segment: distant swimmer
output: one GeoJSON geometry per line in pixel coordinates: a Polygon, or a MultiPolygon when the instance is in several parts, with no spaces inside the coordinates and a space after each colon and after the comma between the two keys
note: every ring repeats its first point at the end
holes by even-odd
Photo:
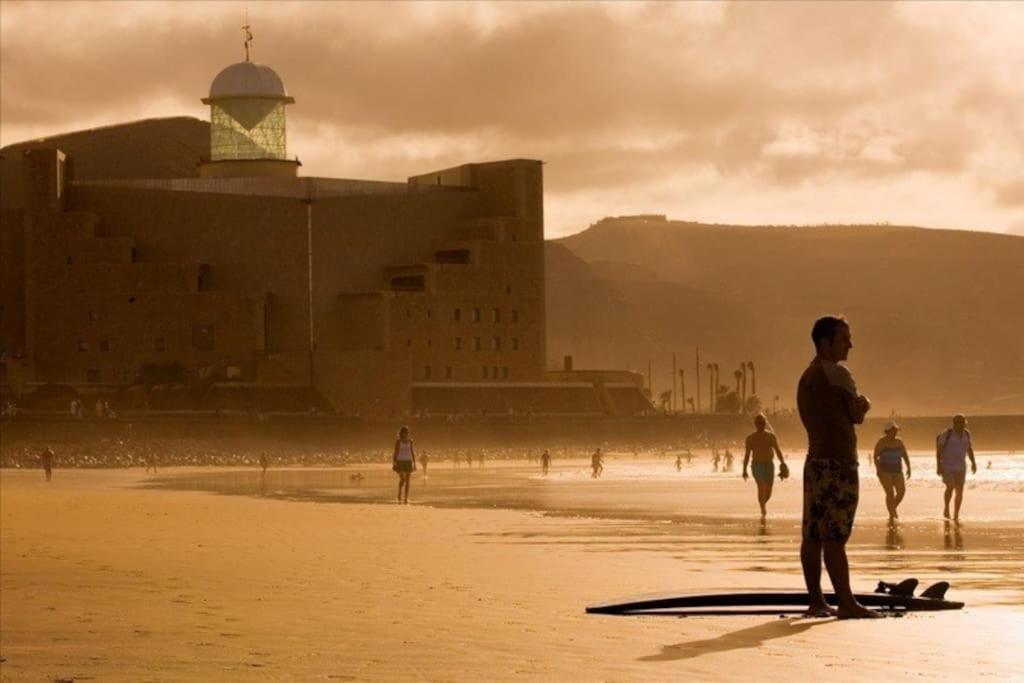
{"type": "Polygon", "coordinates": [[[953,520],[958,521],[963,498],[963,493],[966,475],[966,458],[970,458],[972,474],[976,474],[977,468],[970,433],[966,428],[966,417],[960,413],[953,417],[952,426],[937,437],[936,447],[937,473],[942,479],[945,485],[943,518],[950,519],[950,502],[955,493],[953,520]]]}
{"type": "Polygon", "coordinates": [[[399,475],[398,496],[398,502],[407,504],[409,493],[411,474],[416,468],[416,459],[412,441],[409,437],[409,430],[407,426],[401,426],[394,447],[392,469],[399,475]]]}
{"type": "Polygon", "coordinates": [[[829,616],[835,614],[841,618],[873,618],[881,615],[860,605],[851,590],[849,565],[845,547],[853,528],[859,498],[858,459],[855,425],[862,424],[871,402],[860,393],[849,370],[841,364],[853,347],[850,326],[843,317],[825,316],[815,322],[810,333],[817,353],[798,381],[797,404],[800,418],[808,436],[808,451],[804,466],[801,564],[810,600],[807,616],[829,616]],[[823,556],[837,598],[838,610],[834,612],[824,598],[820,580],[823,556]]]}
{"type": "Polygon", "coordinates": [[[419,462],[422,466],[423,478],[425,479],[427,476],[427,470],[429,462],[429,458],[428,454],[425,450],[420,457],[419,462]]]}
{"type": "Polygon", "coordinates": [[[540,458],[542,473],[546,477],[548,474],[551,462],[551,456],[548,450],[546,448],[540,458]]]}
{"type": "Polygon", "coordinates": [[[789,475],[788,467],[785,462],[775,434],[767,430],[767,421],[764,415],[758,414],[754,420],[756,431],[746,438],[742,475],[744,480],[748,479],[748,463],[757,487],[757,495],[762,520],[766,518],[766,505],[772,495],[775,472],[774,459],[777,454],[780,464],[780,479],[786,479],[789,475]]]}
{"type": "Polygon", "coordinates": [[[50,447],[46,447],[40,455],[40,457],[44,471],[46,481],[51,481],[52,477],[52,468],[55,455],[50,447]]]}
{"type": "Polygon", "coordinates": [[[884,431],[885,435],[875,444],[873,459],[877,475],[885,493],[886,499],[886,506],[889,513],[889,521],[894,523],[898,516],[897,508],[905,496],[906,486],[903,471],[904,463],[906,467],[906,479],[911,477],[911,466],[908,453],[903,442],[897,435],[900,428],[895,421],[891,420],[885,424],[884,431]]]}
{"type": "Polygon", "coordinates": [[[600,478],[603,472],[603,454],[601,448],[597,448],[593,454],[591,463],[592,467],[592,478],[600,478]]]}

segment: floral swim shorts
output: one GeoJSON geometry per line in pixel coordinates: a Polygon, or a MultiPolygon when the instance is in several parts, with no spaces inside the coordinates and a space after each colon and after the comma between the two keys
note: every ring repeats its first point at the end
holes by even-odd
{"type": "Polygon", "coordinates": [[[802,531],[803,539],[812,541],[845,540],[851,535],[859,498],[859,482],[856,462],[846,462],[820,458],[806,460],[804,465],[803,484],[804,497],[802,531]]]}

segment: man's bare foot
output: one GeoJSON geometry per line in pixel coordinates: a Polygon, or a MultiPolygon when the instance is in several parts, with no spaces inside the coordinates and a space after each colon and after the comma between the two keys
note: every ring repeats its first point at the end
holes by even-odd
{"type": "Polygon", "coordinates": [[[806,612],[801,615],[801,618],[828,618],[837,616],[837,611],[833,608],[826,604],[820,604],[816,605],[811,605],[806,612]]]}
{"type": "Polygon", "coordinates": [[[943,518],[948,520],[949,518],[950,520],[951,516],[948,509],[946,509],[943,514],[943,518]]]}
{"type": "Polygon", "coordinates": [[[867,608],[857,603],[850,606],[840,606],[835,615],[840,619],[861,619],[882,618],[884,615],[876,611],[867,608]]]}

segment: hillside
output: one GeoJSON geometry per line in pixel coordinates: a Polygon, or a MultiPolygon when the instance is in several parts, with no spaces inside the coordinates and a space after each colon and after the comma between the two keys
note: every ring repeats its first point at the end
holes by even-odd
{"type": "MultiPolygon", "coordinates": [[[[816,315],[840,311],[851,320],[855,346],[849,366],[880,412],[945,414],[955,410],[997,413],[1024,411],[1024,238],[966,231],[943,231],[899,226],[756,227],[695,224],[639,217],[606,219],[580,233],[548,243],[548,354],[552,365],[571,352],[578,367],[628,367],[646,372],[648,358],[654,363],[654,393],[668,388],[673,350],[687,373],[687,395],[694,393],[694,349],[699,344],[703,362],[719,362],[723,384],[733,384],[732,373],[741,361],[755,362],[759,393],[769,406],[778,394],[780,407],[792,407],[796,380],[813,353],[808,330],[816,315]]],[[[702,367],[702,395],[706,402],[708,381],[702,367]]]]}

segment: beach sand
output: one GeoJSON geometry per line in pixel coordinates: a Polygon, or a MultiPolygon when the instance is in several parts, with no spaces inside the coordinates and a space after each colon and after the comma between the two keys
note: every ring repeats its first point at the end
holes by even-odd
{"type": "MultiPolygon", "coordinates": [[[[138,470],[62,471],[47,485],[39,471],[5,471],[0,476],[0,676],[4,681],[93,680],[159,681],[264,680],[670,680],[781,680],[1022,679],[1024,660],[1019,651],[1024,620],[1019,581],[1022,524],[964,525],[964,540],[943,546],[937,521],[911,523],[897,553],[883,542],[884,528],[864,522],[865,541],[850,548],[856,585],[869,590],[877,578],[951,579],[951,598],[968,602],[966,610],[855,622],[752,616],[682,618],[585,615],[586,604],[647,592],[800,589],[795,524],[784,520],[762,535],[708,523],[692,526],[621,516],[586,516],[489,507],[347,503],[142,488],[149,477],[138,470]]],[[[752,487],[729,485],[737,509],[753,507],[752,487]]],[[[555,483],[530,481],[529,486],[587,486],[584,480],[555,483]]],[[[779,510],[797,495],[792,481],[778,503],[779,510]]],[[[1020,506],[1020,492],[1005,492],[1005,507],[1020,506]]],[[[425,491],[414,481],[413,498],[425,491]]]]}

